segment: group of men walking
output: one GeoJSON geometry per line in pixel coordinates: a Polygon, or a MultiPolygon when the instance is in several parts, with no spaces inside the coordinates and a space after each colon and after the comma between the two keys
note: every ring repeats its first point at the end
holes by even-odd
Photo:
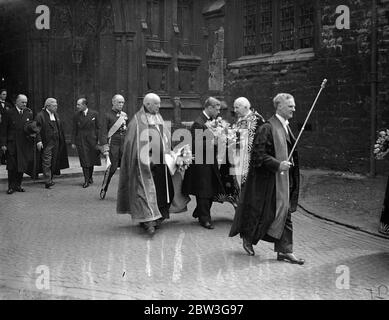
{"type": "MultiPolygon", "coordinates": [[[[63,125],[58,115],[58,104],[55,98],[47,98],[42,109],[34,118],[32,110],[27,107],[28,99],[26,95],[20,94],[15,98],[15,107],[6,100],[6,90],[2,88],[0,96],[0,143],[2,159],[2,163],[7,165],[8,175],[8,194],[26,191],[22,186],[23,173],[26,173],[36,178],[39,173],[43,173],[46,189],[54,186],[53,176],[60,174],[60,170],[69,168],[68,156],[63,125]]],[[[110,159],[110,164],[100,195],[104,200],[109,183],[119,164],[122,154],[122,147],[126,130],[127,116],[122,110],[124,103],[124,97],[117,95],[112,98],[113,109],[100,118],[98,112],[89,108],[87,99],[82,98],[77,101],[77,110],[73,116],[72,137],[72,148],[77,150],[84,176],[83,188],[87,188],[93,181],[94,165],[101,165],[100,154],[102,153],[110,159]],[[114,126],[119,115],[122,120],[118,127],[114,126]]]]}
{"type": "MultiPolygon", "coordinates": [[[[274,99],[275,115],[266,121],[252,108],[249,101],[242,97],[235,100],[234,109],[238,119],[235,124],[239,138],[234,147],[240,150],[238,158],[223,165],[218,162],[218,138],[209,143],[199,132],[206,133],[209,129],[208,123],[220,114],[221,102],[212,96],[205,100],[204,108],[190,129],[194,159],[184,175],[168,166],[165,160],[167,155],[172,154],[171,134],[159,111],[161,100],[158,95],[151,93],[145,95],[142,107],[131,119],[123,112],[124,98],[116,94],[112,99],[112,109],[100,117],[97,111],[90,109],[86,98],[77,100],[77,111],[73,117],[72,148],[77,149],[84,176],[83,188],[87,188],[93,181],[94,165],[101,165],[100,154],[105,155],[107,166],[100,193],[101,200],[105,198],[111,179],[118,167],[121,167],[119,180],[116,211],[120,214],[129,214],[150,234],[154,234],[164,220],[169,218],[170,205],[180,193],[196,196],[196,207],[192,215],[203,228],[214,229],[211,214],[212,202],[235,198],[236,212],[229,236],[240,235],[243,240],[243,248],[250,256],[255,254],[253,247],[260,240],[274,242],[278,260],[283,260],[302,265],[305,261],[293,255],[291,213],[296,210],[299,184],[298,158],[295,150],[289,163],[288,157],[295,140],[288,123],[295,110],[294,98],[288,94],[279,94],[274,99]],[[178,189],[174,183],[181,180],[182,184],[178,189]],[[239,170],[235,170],[238,162],[239,170]]],[[[1,104],[0,145],[2,152],[7,153],[8,194],[25,191],[21,186],[23,172],[32,172],[31,163],[39,157],[46,188],[54,186],[53,177],[60,169],[69,167],[62,123],[58,116],[56,99],[48,97],[43,108],[34,118],[31,110],[27,108],[27,96],[18,94],[14,107],[1,104]]],[[[32,171],[37,171],[35,164],[32,171]]]]}
{"type": "MultiPolygon", "coordinates": [[[[169,130],[159,112],[161,100],[156,94],[146,94],[141,108],[130,121],[124,142],[122,163],[120,173],[117,202],[117,214],[129,214],[150,234],[154,234],[164,220],[169,218],[169,207],[176,195],[173,190],[196,197],[196,207],[192,215],[197,218],[201,226],[208,229],[214,229],[211,217],[212,202],[233,191],[227,191],[225,178],[220,173],[221,165],[218,161],[218,139],[213,139],[212,144],[207,141],[205,133],[209,130],[207,122],[217,118],[220,112],[221,102],[212,96],[206,100],[202,111],[191,127],[192,148],[194,153],[194,161],[185,172],[181,190],[172,187],[172,176],[180,174],[178,171],[172,172],[163,156],[172,152],[169,130]]],[[[279,94],[273,99],[275,114],[266,122],[259,114],[252,110],[249,101],[242,97],[235,100],[234,109],[239,118],[236,123],[238,129],[237,134],[243,134],[242,138],[237,140],[244,156],[237,161],[233,161],[234,166],[239,162],[240,170],[231,171],[239,194],[235,216],[229,235],[234,236],[238,234],[243,238],[243,248],[250,256],[255,254],[253,247],[260,240],[274,242],[274,249],[277,254],[277,260],[303,265],[305,261],[296,257],[293,253],[293,233],[291,213],[296,211],[298,197],[299,181],[298,156],[296,150],[288,161],[295,139],[287,121],[292,118],[295,107],[294,97],[289,94],[279,94]]]]}

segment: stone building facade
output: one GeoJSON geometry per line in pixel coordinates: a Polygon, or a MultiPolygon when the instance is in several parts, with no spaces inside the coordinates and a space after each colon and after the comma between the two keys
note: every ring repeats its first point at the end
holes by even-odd
{"type": "MultiPolygon", "coordinates": [[[[292,124],[293,129],[297,133],[301,127],[324,78],[328,79],[327,87],[323,91],[302,136],[299,148],[303,166],[369,173],[372,119],[371,114],[371,81],[373,81],[371,62],[372,38],[372,1],[346,0],[295,1],[285,0],[244,0],[246,1],[226,1],[226,21],[232,22],[226,26],[225,42],[235,44],[226,48],[227,69],[224,92],[228,102],[241,95],[248,97],[259,111],[267,117],[273,112],[272,97],[279,92],[289,92],[295,96],[297,108],[292,124]],[[341,5],[348,7],[350,14],[350,29],[337,28],[336,20],[342,14],[336,10],[341,5]]],[[[388,45],[389,41],[388,17],[389,1],[377,1],[378,34],[376,43],[378,54],[377,58],[378,82],[377,129],[389,127],[388,45]]],[[[387,161],[381,161],[377,163],[378,173],[387,172],[387,161]]]]}
{"type": "MultiPolygon", "coordinates": [[[[70,134],[72,117],[77,97],[85,96],[89,99],[91,107],[101,112],[110,109],[112,94],[121,93],[127,101],[125,109],[131,116],[139,108],[143,95],[151,90],[162,96],[162,113],[167,120],[190,121],[200,112],[205,96],[214,95],[225,101],[224,116],[231,117],[232,101],[239,96],[246,96],[257,110],[267,118],[273,113],[272,98],[277,92],[289,92],[296,97],[297,111],[291,125],[295,132],[299,130],[324,78],[328,82],[305,129],[299,148],[303,166],[369,173],[372,119],[371,83],[375,77],[371,74],[372,40],[372,1],[348,0],[79,0],[23,0],[17,1],[3,0],[0,5],[0,86],[8,88],[11,93],[25,92],[29,97],[30,107],[37,113],[47,96],[58,98],[60,115],[65,121],[66,134],[70,134]],[[50,10],[50,29],[38,30],[35,22],[40,13],[35,13],[38,5],[46,5],[50,10]],[[347,6],[350,12],[350,29],[337,28],[336,22],[340,15],[337,11],[338,6],[347,6]]],[[[388,16],[389,0],[377,0],[377,7],[377,94],[377,129],[389,127],[388,45],[389,41],[388,16]]],[[[389,172],[388,161],[381,161],[376,163],[378,173],[389,172]]]]}

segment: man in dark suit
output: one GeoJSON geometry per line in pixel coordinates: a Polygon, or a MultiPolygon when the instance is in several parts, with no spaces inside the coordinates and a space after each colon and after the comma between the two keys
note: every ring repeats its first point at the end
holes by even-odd
{"type": "MultiPolygon", "coordinates": [[[[6,111],[12,108],[12,104],[7,101],[6,102],[7,94],[7,90],[5,89],[0,89],[0,127],[2,122],[2,117],[3,119],[5,115],[4,115],[6,111]]],[[[6,156],[5,152],[1,151],[0,154],[0,164],[6,164],[6,156]]]]}
{"type": "Polygon", "coordinates": [[[72,148],[77,150],[84,176],[84,181],[83,188],[86,188],[93,183],[93,177],[94,165],[101,165],[100,157],[100,153],[97,147],[100,127],[99,120],[99,116],[98,112],[88,108],[88,101],[84,98],[82,98],[77,101],[77,109],[78,109],[73,118],[72,144],[72,148]]]}
{"type": "Polygon", "coordinates": [[[2,152],[6,152],[7,156],[8,184],[8,189],[7,193],[11,194],[15,192],[23,192],[25,191],[21,186],[23,175],[23,173],[27,171],[29,162],[33,160],[32,156],[34,147],[33,140],[29,139],[24,130],[25,124],[33,119],[32,109],[27,108],[27,103],[28,99],[25,95],[19,94],[16,99],[15,107],[11,107],[4,112],[1,126],[0,143],[2,152]]]}
{"type": "Polygon", "coordinates": [[[197,205],[193,213],[193,218],[198,218],[201,226],[208,229],[214,229],[211,219],[210,210],[213,202],[213,198],[218,194],[225,192],[222,184],[217,159],[217,146],[214,142],[213,135],[208,128],[206,124],[208,120],[216,119],[220,111],[221,105],[220,101],[213,97],[209,97],[204,104],[204,109],[198,118],[194,122],[191,128],[192,142],[192,148],[195,158],[194,164],[190,165],[185,174],[182,191],[185,194],[195,195],[197,205]]]}
{"type": "Polygon", "coordinates": [[[109,157],[111,164],[106,170],[100,192],[100,198],[104,200],[110,181],[120,164],[123,153],[123,149],[125,137],[129,120],[127,114],[122,111],[125,101],[124,97],[117,94],[112,99],[112,109],[104,114],[102,118],[101,135],[100,141],[103,149],[103,154],[108,158],[109,157]]]}
{"type": "Polygon", "coordinates": [[[47,189],[52,187],[55,183],[53,181],[53,174],[59,174],[59,169],[64,169],[69,167],[65,138],[63,128],[57,113],[58,104],[56,99],[52,98],[46,99],[44,108],[37,114],[36,119],[37,124],[41,129],[40,134],[37,135],[37,146],[41,153],[42,168],[45,180],[45,186],[47,189]]]}
{"type": "Polygon", "coordinates": [[[7,94],[7,90],[5,89],[0,89],[0,122],[1,124],[3,115],[6,111],[7,110],[12,108],[12,104],[7,101],[6,102],[7,94]]]}

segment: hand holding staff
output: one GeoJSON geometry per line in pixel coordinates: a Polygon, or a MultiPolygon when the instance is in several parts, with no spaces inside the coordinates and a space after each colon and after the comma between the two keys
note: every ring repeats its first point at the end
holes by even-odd
{"type": "MultiPolygon", "coordinates": [[[[304,131],[305,127],[306,124],[320,95],[322,90],[324,89],[327,82],[327,79],[324,79],[321,85],[321,87],[317,95],[309,112],[300,131],[298,136],[290,153],[288,157],[287,162],[289,162],[292,157],[294,151],[301,136],[303,131],[304,131]]],[[[285,172],[283,171],[280,173],[282,174],[285,172]]]]}

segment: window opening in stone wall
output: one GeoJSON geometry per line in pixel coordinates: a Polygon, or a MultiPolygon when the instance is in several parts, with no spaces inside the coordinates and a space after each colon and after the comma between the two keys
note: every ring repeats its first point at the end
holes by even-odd
{"type": "Polygon", "coordinates": [[[190,41],[193,30],[193,19],[192,15],[193,9],[193,0],[178,0],[177,11],[177,17],[179,29],[181,34],[181,38],[187,40],[185,41],[190,41]]]}
{"type": "Polygon", "coordinates": [[[314,21],[315,1],[303,0],[245,0],[243,3],[243,55],[271,54],[280,51],[296,50],[306,48],[313,48],[314,44],[314,21]]]}
{"type": "Polygon", "coordinates": [[[260,26],[259,41],[261,53],[272,53],[273,48],[272,41],[273,43],[272,20],[272,0],[260,0],[260,26]]]}
{"type": "Polygon", "coordinates": [[[193,0],[178,0],[177,5],[177,22],[179,29],[180,35],[179,33],[180,41],[180,51],[184,54],[188,55],[192,54],[192,50],[191,46],[193,39],[193,14],[192,16],[193,8],[193,0]]]}
{"type": "Polygon", "coordinates": [[[164,31],[164,25],[163,23],[165,19],[164,14],[164,0],[147,0],[146,20],[147,24],[149,27],[148,31],[149,35],[155,38],[163,39],[164,31]]]}
{"type": "Polygon", "coordinates": [[[314,9],[310,1],[307,1],[301,5],[300,8],[300,13],[299,34],[300,48],[308,48],[313,47],[314,27],[314,9]]]}
{"type": "Polygon", "coordinates": [[[256,54],[256,26],[257,4],[257,0],[246,0],[244,6],[245,6],[244,10],[245,14],[244,19],[244,34],[243,38],[244,42],[244,51],[245,55],[252,55],[256,54]]]}
{"type": "Polygon", "coordinates": [[[294,1],[292,0],[282,0],[280,10],[280,51],[293,50],[294,48],[294,18],[295,20],[294,1]]]}

